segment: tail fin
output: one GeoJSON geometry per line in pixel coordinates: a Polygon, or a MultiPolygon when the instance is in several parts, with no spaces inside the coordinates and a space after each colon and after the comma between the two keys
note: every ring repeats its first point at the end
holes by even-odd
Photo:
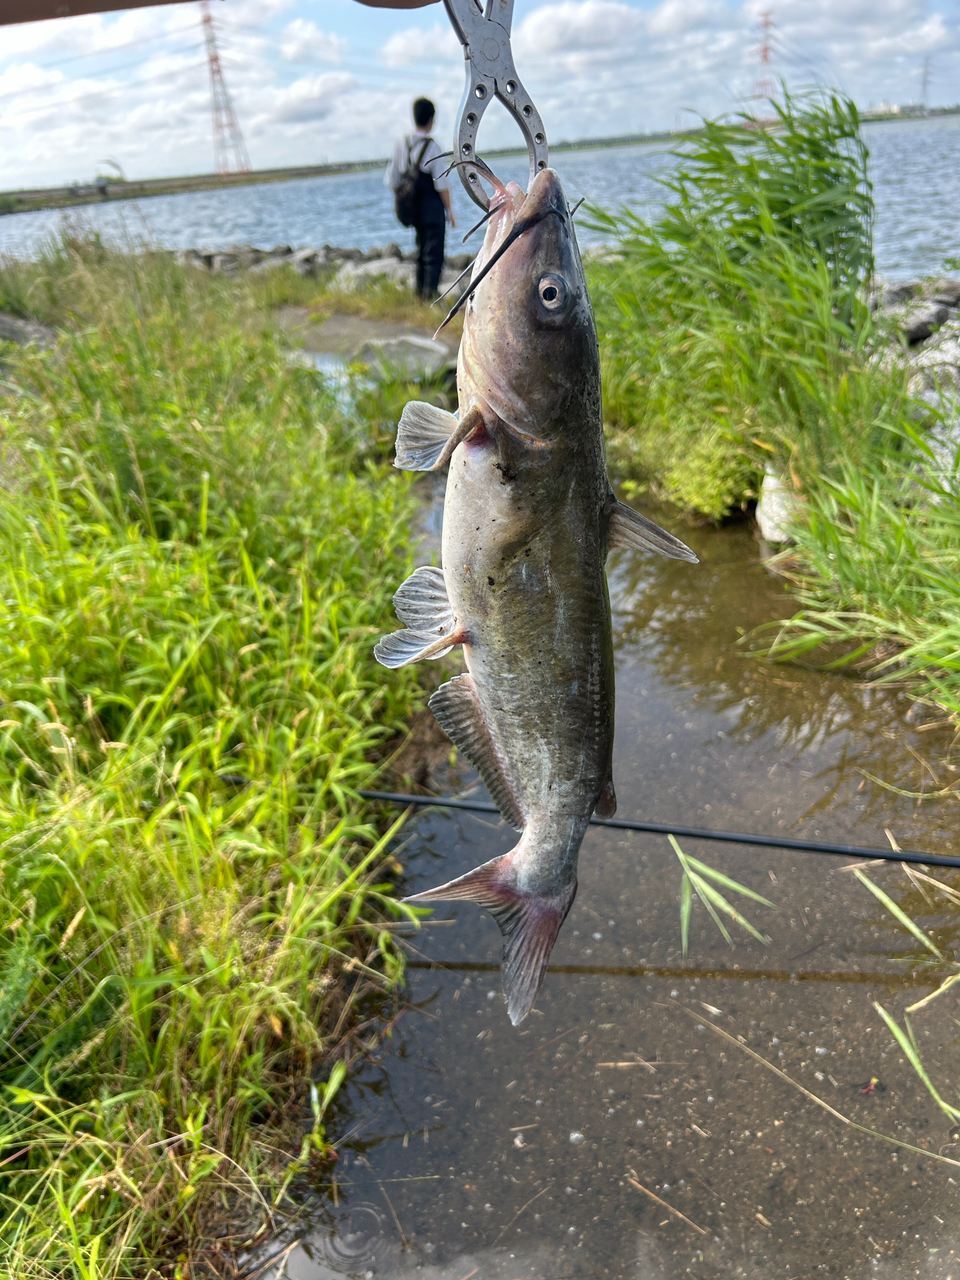
{"type": "Polygon", "coordinates": [[[516,885],[511,863],[512,854],[491,861],[444,885],[411,896],[405,901],[421,903],[461,900],[470,900],[491,911],[504,937],[504,949],[501,973],[508,1014],[513,1025],[519,1024],[531,1010],[544,978],[549,958],[560,929],[573,903],[577,888],[576,879],[558,894],[537,896],[524,893],[516,885]]]}

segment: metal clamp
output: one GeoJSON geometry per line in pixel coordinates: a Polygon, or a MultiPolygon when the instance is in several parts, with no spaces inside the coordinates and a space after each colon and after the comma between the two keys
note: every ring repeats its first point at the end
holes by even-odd
{"type": "Polygon", "coordinates": [[[486,0],[485,9],[481,0],[444,0],[448,15],[463,46],[466,66],[466,82],[455,140],[454,160],[467,193],[484,210],[488,209],[490,199],[480,183],[480,172],[471,163],[476,155],[476,138],[483,113],[494,98],[498,99],[517,121],[525,140],[530,162],[530,181],[548,165],[548,150],[545,130],[539,113],[516,73],[510,42],[514,0],[486,0]]]}

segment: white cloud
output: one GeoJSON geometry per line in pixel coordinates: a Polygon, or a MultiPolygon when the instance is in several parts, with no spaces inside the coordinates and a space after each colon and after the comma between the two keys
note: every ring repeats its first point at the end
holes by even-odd
{"type": "Polygon", "coordinates": [[[454,61],[458,58],[462,59],[462,48],[450,25],[437,25],[428,30],[413,28],[394,33],[381,48],[381,58],[387,66],[395,68],[411,66],[426,62],[439,62],[454,61]]]}
{"type": "Polygon", "coordinates": [[[289,23],[282,34],[281,51],[282,55],[287,61],[294,62],[316,61],[338,63],[341,59],[346,42],[340,37],[323,31],[311,20],[298,17],[289,23]]]}
{"type": "Polygon", "coordinates": [[[664,0],[661,4],[651,12],[648,24],[649,31],[655,35],[673,35],[688,31],[709,29],[719,25],[724,25],[727,14],[726,7],[717,0],[664,0]]]}
{"type": "Polygon", "coordinates": [[[556,5],[548,5],[534,11],[525,18],[515,33],[513,44],[520,74],[526,60],[557,55],[566,57],[581,50],[603,50],[607,55],[614,54],[644,28],[646,20],[644,10],[614,0],[568,0],[556,5]]]}
{"type": "MultiPolygon", "coordinates": [[[[0,189],[92,176],[104,155],[118,158],[129,177],[205,171],[212,165],[209,83],[197,7],[184,4],[4,28],[0,51],[0,108],[3,114],[0,189]]],[[[464,84],[461,45],[439,7],[400,14],[314,0],[228,0],[213,7],[228,84],[255,167],[388,154],[394,136],[408,126],[412,99],[423,92],[438,104],[438,139],[450,140],[464,84]]],[[[541,112],[551,141],[673,127],[684,109],[710,116],[737,109],[759,76],[757,22],[768,0],[646,0],[516,0],[514,51],[518,71],[541,112]]],[[[930,56],[934,102],[954,101],[960,81],[960,43],[956,10],[937,12],[924,0],[776,0],[771,74],[797,87],[818,79],[839,85],[863,105],[881,99],[908,102],[918,93],[924,58],[930,56]]],[[[517,127],[499,104],[492,104],[481,127],[481,148],[519,142],[517,127]]]]}
{"type": "Polygon", "coordinates": [[[356,84],[354,76],[348,73],[337,72],[300,78],[287,88],[268,94],[271,105],[263,115],[257,118],[258,126],[264,123],[299,123],[320,121],[329,116],[339,102],[356,84]]]}

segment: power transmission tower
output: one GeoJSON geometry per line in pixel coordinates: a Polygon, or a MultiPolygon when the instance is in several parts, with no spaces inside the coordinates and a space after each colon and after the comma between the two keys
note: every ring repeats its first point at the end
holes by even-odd
{"type": "Polygon", "coordinates": [[[931,57],[928,55],[924,58],[921,79],[921,84],[920,105],[926,110],[928,93],[931,77],[931,57]]]}
{"type": "Polygon", "coordinates": [[[249,158],[224,78],[216,41],[214,24],[208,0],[201,0],[201,11],[209,65],[212,95],[213,128],[216,172],[223,175],[250,172],[249,158]]]}
{"type": "Polygon", "coordinates": [[[771,34],[773,30],[772,13],[768,10],[761,12],[759,24],[760,34],[759,61],[759,73],[751,92],[751,98],[769,100],[774,98],[776,91],[775,85],[770,73],[770,66],[772,47],[771,34]]]}

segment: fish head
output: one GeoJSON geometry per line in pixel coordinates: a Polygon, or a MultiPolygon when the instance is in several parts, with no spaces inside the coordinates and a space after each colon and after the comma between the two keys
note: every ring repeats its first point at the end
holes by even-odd
{"type": "Polygon", "coordinates": [[[595,432],[600,413],[600,374],[596,332],[585,277],[568,206],[556,171],[546,169],[538,173],[526,196],[515,184],[508,184],[488,224],[484,244],[475,266],[465,314],[459,364],[461,410],[472,403],[487,407],[516,432],[542,443],[557,443],[581,424],[595,432]]]}

